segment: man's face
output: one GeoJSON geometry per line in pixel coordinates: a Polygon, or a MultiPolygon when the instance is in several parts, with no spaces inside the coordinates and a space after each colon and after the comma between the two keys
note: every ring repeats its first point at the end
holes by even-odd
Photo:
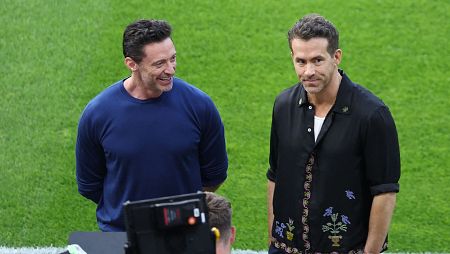
{"type": "Polygon", "coordinates": [[[145,56],[139,64],[137,64],[137,70],[136,74],[140,77],[145,88],[151,90],[157,94],[160,94],[171,90],[173,85],[173,77],[175,73],[176,65],[176,52],[172,39],[168,38],[160,42],[152,43],[146,45],[143,50],[145,56]]]}
{"type": "Polygon", "coordinates": [[[307,92],[311,94],[319,94],[326,89],[334,75],[341,58],[341,51],[338,49],[332,57],[327,50],[328,42],[326,38],[313,38],[306,40],[298,39],[294,38],[291,42],[292,51],[291,53],[296,73],[299,79],[307,92]]]}

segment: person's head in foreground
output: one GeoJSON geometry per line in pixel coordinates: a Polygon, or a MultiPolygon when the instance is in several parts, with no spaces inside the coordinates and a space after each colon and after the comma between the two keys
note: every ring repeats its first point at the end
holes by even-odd
{"type": "Polygon", "coordinates": [[[231,254],[231,245],[235,242],[236,230],[234,226],[232,226],[232,211],[231,204],[228,200],[223,197],[211,192],[206,192],[206,201],[209,212],[209,223],[211,227],[216,227],[220,232],[220,238],[216,242],[216,254],[231,254]]]}

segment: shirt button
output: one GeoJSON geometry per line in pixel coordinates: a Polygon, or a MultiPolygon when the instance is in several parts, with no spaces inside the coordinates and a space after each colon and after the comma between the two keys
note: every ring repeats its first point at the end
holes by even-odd
{"type": "Polygon", "coordinates": [[[311,110],[312,108],[311,104],[308,108],[311,110]]]}
{"type": "Polygon", "coordinates": [[[308,128],[307,131],[310,132],[313,130],[310,128],[308,128]]]}

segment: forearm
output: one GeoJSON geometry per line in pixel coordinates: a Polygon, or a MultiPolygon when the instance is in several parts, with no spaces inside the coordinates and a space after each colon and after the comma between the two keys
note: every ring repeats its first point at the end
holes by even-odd
{"type": "Polygon", "coordinates": [[[273,210],[273,197],[275,185],[275,183],[269,180],[268,181],[267,200],[268,218],[268,240],[270,245],[272,230],[272,226],[274,217],[273,210]]]}
{"type": "Polygon", "coordinates": [[[396,201],[396,193],[391,192],[378,195],[373,198],[369,221],[369,230],[367,239],[366,244],[364,249],[364,253],[380,253],[388,232],[396,201]]]}

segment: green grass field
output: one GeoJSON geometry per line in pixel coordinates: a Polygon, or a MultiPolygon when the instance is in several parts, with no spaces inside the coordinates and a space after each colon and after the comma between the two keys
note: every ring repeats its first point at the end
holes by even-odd
{"type": "Polygon", "coordinates": [[[230,166],[228,179],[219,192],[231,200],[234,207],[234,222],[239,230],[235,248],[257,250],[266,249],[266,180],[271,112],[274,98],[283,89],[297,82],[291,62],[286,37],[287,30],[303,15],[310,12],[320,13],[332,21],[340,30],[343,59],[341,66],[353,80],[369,88],[389,105],[397,124],[401,147],[402,165],[401,189],[390,233],[390,252],[450,252],[450,149],[449,126],[450,116],[449,76],[450,2],[445,0],[437,1],[359,1],[355,0],[341,1],[242,1],[238,0],[222,1],[132,1],[2,0],[0,7],[0,57],[2,64],[0,76],[0,246],[65,246],[70,232],[96,230],[95,205],[78,195],[75,179],[74,148],[78,119],[86,103],[100,91],[128,74],[123,64],[121,42],[123,29],[129,23],[140,18],[168,19],[173,26],[178,58],[177,75],[208,93],[216,103],[225,124],[230,166]]]}

